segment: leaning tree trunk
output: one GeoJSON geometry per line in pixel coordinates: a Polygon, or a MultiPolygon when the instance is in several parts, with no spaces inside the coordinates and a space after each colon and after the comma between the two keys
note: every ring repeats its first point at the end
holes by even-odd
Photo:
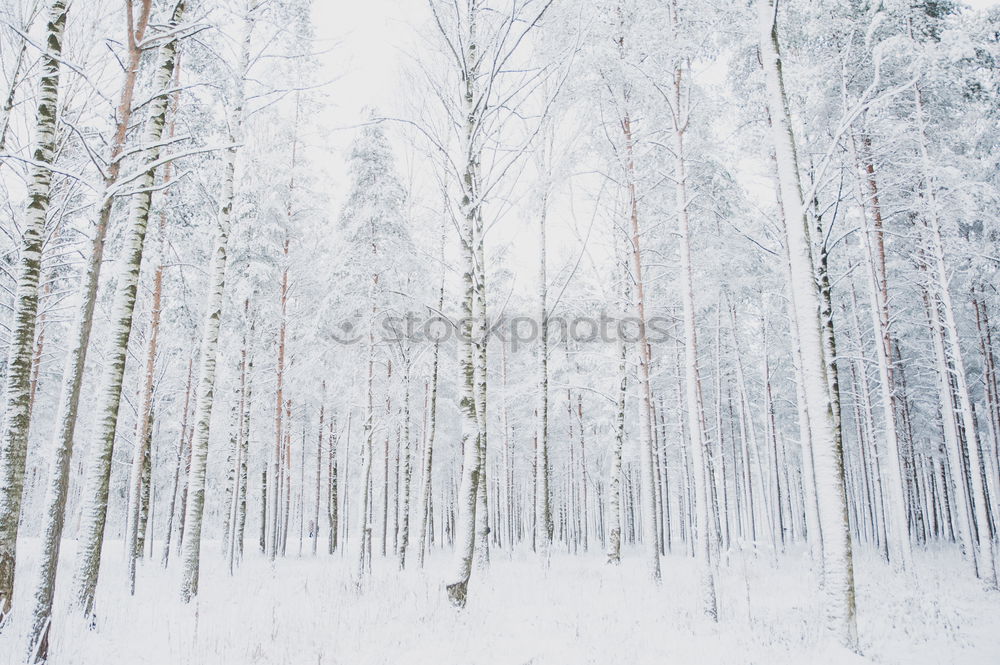
{"type": "Polygon", "coordinates": [[[41,631],[48,631],[55,585],[56,571],[65,519],[64,511],[67,493],[76,421],[103,257],[104,245],[114,199],[110,192],[118,180],[126,138],[133,110],[132,103],[142,51],[139,47],[148,24],[152,0],[144,0],[136,24],[127,26],[129,51],[121,88],[116,131],[111,143],[106,177],[89,260],[83,282],[83,293],[66,362],[56,420],[56,431],[53,442],[54,451],[44,509],[45,523],[43,534],[42,558],[38,570],[31,632],[28,638],[33,648],[37,643],[36,656],[44,659],[47,642],[41,631]]]}
{"type": "Polygon", "coordinates": [[[823,579],[827,629],[844,645],[853,649],[857,644],[852,546],[848,522],[842,449],[838,447],[829,391],[820,316],[820,294],[814,270],[810,232],[802,197],[793,132],[783,82],[777,27],[776,4],[774,0],[759,0],[759,43],[766,84],[768,106],[772,120],[772,142],[776,157],[780,193],[785,211],[785,228],[790,260],[791,289],[802,361],[803,387],[813,449],[821,530],[823,535],[823,579]]]}
{"type": "MultiPolygon", "coordinates": [[[[138,178],[139,192],[131,198],[123,248],[122,262],[112,308],[112,328],[109,337],[111,346],[98,402],[98,435],[91,447],[87,486],[81,524],[75,574],[76,602],[84,615],[92,615],[94,608],[94,597],[99,573],[108,503],[109,487],[121,392],[143,252],[155,177],[155,166],[138,178]]],[[[166,118],[179,38],[175,36],[160,46],[153,84],[156,95],[149,105],[149,115],[142,140],[142,146],[151,146],[145,156],[146,163],[152,166],[159,157],[161,140],[166,118]]],[[[179,26],[186,4],[185,0],[179,0],[170,21],[171,26],[179,26]]]]}
{"type": "Polygon", "coordinates": [[[230,125],[230,145],[226,151],[221,200],[210,272],[210,289],[201,343],[200,364],[190,471],[188,481],[188,494],[185,515],[187,535],[183,544],[181,598],[186,604],[198,591],[201,537],[205,496],[205,478],[213,401],[219,336],[225,292],[225,280],[228,256],[227,249],[235,198],[235,177],[238,146],[242,140],[242,130],[244,118],[244,83],[249,66],[253,20],[248,15],[245,20],[241,59],[237,73],[237,87],[230,125]]]}
{"type": "Polygon", "coordinates": [[[12,608],[18,529],[20,516],[29,427],[30,384],[45,225],[49,206],[52,175],[51,166],[56,156],[59,75],[63,36],[67,14],[66,0],[53,0],[47,25],[46,50],[42,62],[36,124],[36,142],[28,185],[28,204],[24,221],[14,305],[13,326],[8,357],[3,424],[0,434],[0,623],[12,608]]]}
{"type": "MultiPolygon", "coordinates": [[[[10,120],[15,102],[17,89],[24,80],[21,73],[26,69],[25,65],[30,62],[27,57],[29,43],[28,39],[22,39],[9,80],[9,84],[3,105],[0,109],[0,153],[6,152],[6,142],[10,125],[10,120]]],[[[20,27],[21,32],[26,34],[30,32],[33,17],[29,16],[20,27]]]]}

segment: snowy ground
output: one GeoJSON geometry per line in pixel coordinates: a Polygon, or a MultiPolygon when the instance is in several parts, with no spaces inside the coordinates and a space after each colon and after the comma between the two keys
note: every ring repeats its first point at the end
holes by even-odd
{"type": "MultiPolygon", "coordinates": [[[[148,563],[140,572],[137,596],[129,599],[119,547],[109,542],[98,597],[99,623],[93,631],[59,613],[51,664],[168,664],[407,665],[471,665],[762,664],[879,663],[989,665],[1000,663],[1000,594],[984,592],[952,552],[917,554],[916,576],[896,574],[876,559],[862,556],[858,560],[859,620],[864,659],[824,643],[817,596],[802,554],[782,556],[776,563],[769,557],[731,559],[720,583],[720,623],[712,626],[697,611],[693,562],[678,555],[663,560],[663,583],[658,589],[646,582],[642,562],[633,554],[618,568],[607,567],[600,556],[554,555],[547,571],[530,554],[495,554],[488,574],[475,576],[468,607],[460,611],[448,605],[439,582],[449,561],[441,553],[430,559],[427,570],[396,571],[394,562],[374,560],[374,575],[360,594],[354,590],[343,558],[292,556],[273,565],[253,555],[233,578],[225,573],[214,542],[204,546],[210,562],[203,575],[199,603],[188,608],[179,602],[175,574],[148,563]],[[744,565],[750,584],[743,583],[744,565]]],[[[0,663],[19,663],[21,652],[10,626],[0,637],[0,663]]]]}

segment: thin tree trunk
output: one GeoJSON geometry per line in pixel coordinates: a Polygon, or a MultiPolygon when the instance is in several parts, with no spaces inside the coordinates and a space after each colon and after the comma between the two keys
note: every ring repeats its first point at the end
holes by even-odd
{"type": "Polygon", "coordinates": [[[221,208],[217,217],[216,232],[210,270],[210,287],[202,332],[198,386],[187,503],[185,512],[188,536],[184,541],[181,592],[181,600],[186,603],[198,592],[201,538],[205,497],[205,480],[212,409],[214,400],[216,367],[219,335],[224,303],[226,270],[228,258],[227,249],[235,199],[236,162],[238,146],[242,141],[242,128],[244,117],[244,81],[249,67],[250,49],[253,20],[249,15],[244,18],[244,36],[237,78],[237,91],[229,125],[231,146],[226,150],[221,197],[221,208]]]}
{"type": "MultiPolygon", "coordinates": [[[[333,554],[338,544],[338,466],[338,450],[339,436],[336,430],[336,418],[332,416],[329,423],[328,442],[328,483],[327,487],[328,547],[328,554],[333,554]]],[[[350,413],[348,423],[348,438],[350,434],[350,413]]]]}
{"type": "MultiPolygon", "coordinates": [[[[424,566],[425,551],[430,548],[427,542],[428,531],[432,532],[429,523],[431,519],[431,508],[430,504],[432,492],[433,451],[435,443],[437,420],[437,406],[440,351],[440,339],[436,338],[434,344],[432,367],[429,412],[429,430],[424,447],[421,465],[421,488],[419,504],[421,513],[418,556],[420,568],[424,566]]],[[[444,268],[442,263],[442,275],[439,293],[438,308],[439,312],[443,310],[445,293],[444,268]]],[[[442,253],[444,244],[443,229],[442,224],[442,253]]]]}
{"type": "Polygon", "coordinates": [[[288,260],[287,258],[289,241],[286,234],[283,246],[284,265],[280,293],[280,319],[278,335],[276,378],[275,427],[275,444],[272,463],[271,502],[269,556],[271,562],[275,560],[279,548],[280,526],[280,507],[282,460],[284,393],[284,377],[287,327],[288,260]]]}
{"type": "Polygon", "coordinates": [[[683,91],[683,69],[679,67],[674,70],[674,129],[675,181],[680,253],[681,295],[683,307],[685,354],[685,384],[687,415],[695,480],[695,517],[692,522],[696,528],[695,549],[700,578],[702,610],[715,621],[718,617],[709,520],[708,466],[706,458],[702,424],[703,408],[698,363],[692,262],[684,141],[684,129],[687,124],[687,117],[680,117],[681,110],[686,103],[683,91]]]}
{"type": "Polygon", "coordinates": [[[610,564],[620,564],[621,554],[622,524],[622,457],[625,435],[625,415],[628,373],[627,368],[627,347],[623,339],[619,339],[619,381],[618,398],[615,414],[615,439],[612,451],[612,461],[609,485],[610,525],[609,544],[607,559],[610,564]]]}
{"type": "Polygon", "coordinates": [[[981,465],[976,422],[968,387],[963,354],[951,294],[936,196],[930,181],[932,168],[927,149],[921,92],[918,86],[915,92],[915,102],[919,131],[919,144],[923,165],[924,196],[930,208],[926,219],[929,238],[931,271],[936,287],[935,298],[941,307],[941,324],[945,334],[951,359],[960,415],[968,451],[971,483],[971,513],[975,519],[978,551],[978,574],[990,588],[996,588],[998,579],[996,570],[993,540],[990,536],[987,497],[980,469],[981,465]]]}
{"type": "MultiPolygon", "coordinates": [[[[639,413],[640,429],[639,457],[641,480],[640,486],[643,520],[643,543],[647,550],[648,575],[657,583],[660,578],[659,550],[655,517],[656,492],[653,457],[652,422],[653,398],[650,378],[652,357],[646,327],[647,323],[645,286],[643,278],[640,222],[632,122],[629,110],[624,108],[621,115],[621,126],[624,142],[624,170],[628,201],[629,229],[631,245],[632,276],[635,286],[635,308],[638,326],[638,348],[640,393],[642,397],[639,413]]],[[[625,42],[623,33],[617,40],[620,61],[625,61],[625,42]]],[[[630,103],[627,85],[624,92],[625,104],[630,103]]]]}
{"type": "MultiPolygon", "coordinates": [[[[252,395],[253,353],[249,346],[254,338],[255,320],[251,319],[248,333],[245,337],[243,350],[245,366],[242,372],[241,383],[242,392],[241,401],[243,408],[241,419],[239,482],[239,492],[236,498],[237,504],[235,534],[235,541],[232,557],[238,564],[243,558],[247,508],[249,443],[251,429],[252,395]]],[[[262,506],[266,506],[266,496],[262,496],[262,506]]],[[[249,311],[249,298],[246,304],[245,311],[249,311]]]]}
{"type": "MultiPolygon", "coordinates": [[[[131,595],[135,593],[136,560],[143,554],[139,541],[139,531],[140,495],[148,491],[148,487],[144,488],[142,475],[143,467],[148,461],[150,453],[149,446],[151,439],[153,400],[156,360],[158,345],[164,272],[163,261],[166,225],[166,212],[160,211],[158,228],[160,245],[155,268],[153,294],[150,314],[149,337],[146,364],[145,382],[137,427],[136,440],[137,444],[133,459],[129,487],[129,502],[128,527],[126,537],[126,548],[128,559],[128,576],[131,595]]],[[[163,184],[169,183],[171,164],[164,165],[163,184]]],[[[167,135],[173,136],[173,122],[167,135]]]]}

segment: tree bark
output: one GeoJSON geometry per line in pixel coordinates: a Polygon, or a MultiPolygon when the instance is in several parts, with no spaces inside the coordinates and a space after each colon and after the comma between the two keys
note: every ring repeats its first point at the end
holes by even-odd
{"type": "MultiPolygon", "coordinates": [[[[109,338],[111,345],[97,409],[99,421],[97,438],[92,445],[76,562],[75,583],[76,604],[83,615],[92,615],[102,552],[104,531],[106,520],[112,456],[115,442],[122,383],[133,319],[133,315],[156,169],[150,169],[137,181],[141,191],[131,197],[122,258],[112,312],[112,328],[109,338]]],[[[149,114],[142,141],[142,146],[151,146],[145,156],[145,164],[153,164],[159,158],[159,146],[166,120],[172,79],[174,74],[179,38],[174,36],[160,46],[152,87],[158,95],[149,103],[149,114]]],[[[179,0],[168,23],[172,27],[180,25],[186,6],[186,0],[179,0]]]]}
{"type": "Polygon", "coordinates": [[[820,294],[813,262],[810,230],[803,202],[797,162],[795,142],[784,87],[777,28],[777,8],[774,0],[759,0],[760,27],[759,40],[772,124],[772,140],[777,162],[779,186],[785,213],[785,227],[789,253],[794,310],[797,323],[797,342],[800,347],[805,398],[817,483],[820,528],[823,534],[823,580],[827,628],[845,647],[857,649],[857,636],[852,546],[848,523],[844,475],[843,450],[839,447],[826,374],[828,370],[819,315],[821,310],[820,294]]]}
{"type": "Polygon", "coordinates": [[[42,59],[35,127],[36,141],[27,192],[28,202],[24,220],[13,312],[13,323],[4,396],[5,406],[0,434],[0,623],[4,620],[12,609],[18,531],[21,508],[30,420],[30,384],[45,225],[50,202],[53,163],[56,157],[60,68],[64,32],[67,16],[66,0],[52,0],[46,30],[46,48],[42,59]]]}
{"type": "Polygon", "coordinates": [[[248,14],[244,19],[244,32],[241,56],[236,78],[236,92],[230,122],[230,146],[225,153],[220,210],[218,215],[209,275],[210,286],[202,331],[199,374],[187,502],[185,510],[188,533],[182,552],[182,580],[180,594],[183,602],[189,602],[198,592],[201,538],[205,497],[205,480],[212,409],[214,400],[218,343],[223,310],[228,255],[227,250],[235,200],[236,165],[238,146],[241,142],[244,117],[244,83],[249,67],[253,18],[248,14]]]}

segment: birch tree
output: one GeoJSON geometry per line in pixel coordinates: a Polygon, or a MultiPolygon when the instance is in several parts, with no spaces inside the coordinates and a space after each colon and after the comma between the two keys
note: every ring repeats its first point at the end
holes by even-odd
{"type": "Polygon", "coordinates": [[[165,125],[180,36],[175,31],[182,21],[186,7],[186,0],[178,0],[169,16],[169,25],[175,30],[159,47],[152,87],[155,95],[148,105],[148,114],[141,144],[148,149],[144,157],[146,171],[138,178],[139,192],[130,198],[126,233],[112,313],[113,329],[109,339],[110,347],[99,400],[100,425],[98,434],[91,448],[75,575],[75,597],[80,610],[86,615],[92,615],[102,552],[104,531],[107,515],[111,462],[116,436],[123,378],[133,319],[133,314],[162,135],[165,125]]]}
{"type": "Polygon", "coordinates": [[[32,154],[31,171],[20,251],[14,309],[14,324],[8,356],[2,431],[0,435],[0,623],[12,609],[17,544],[30,420],[30,381],[38,304],[38,287],[41,270],[43,237],[50,200],[58,126],[60,67],[68,3],[63,0],[53,0],[49,8],[35,124],[35,146],[32,154]]]}
{"type": "Polygon", "coordinates": [[[201,561],[201,540],[205,499],[205,482],[212,410],[215,393],[215,381],[219,336],[223,313],[228,255],[227,251],[236,195],[236,180],[238,149],[242,138],[245,115],[245,87],[249,69],[254,21],[253,8],[247,3],[243,20],[243,32],[239,61],[233,77],[234,88],[229,125],[229,146],[226,150],[219,210],[216,219],[216,228],[209,275],[209,294],[203,321],[191,461],[188,479],[188,490],[185,521],[188,531],[182,551],[182,566],[181,599],[186,603],[197,595],[201,561]]]}

